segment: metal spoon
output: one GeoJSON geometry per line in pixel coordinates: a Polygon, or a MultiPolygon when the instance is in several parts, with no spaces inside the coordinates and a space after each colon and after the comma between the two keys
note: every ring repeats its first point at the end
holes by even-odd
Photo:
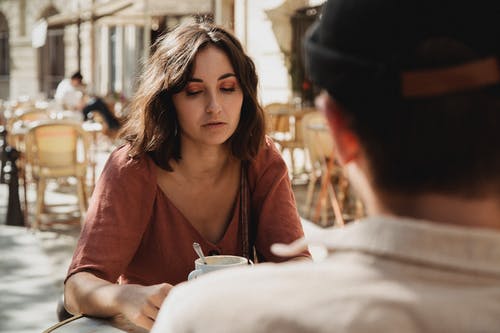
{"type": "Polygon", "coordinates": [[[200,245],[196,242],[193,243],[193,248],[197,254],[201,259],[203,263],[203,264],[207,264],[206,260],[200,245]]]}

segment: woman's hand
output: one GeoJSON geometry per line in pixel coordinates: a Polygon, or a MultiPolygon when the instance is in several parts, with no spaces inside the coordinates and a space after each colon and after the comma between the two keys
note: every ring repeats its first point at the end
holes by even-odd
{"type": "Polygon", "coordinates": [[[156,318],[160,307],[172,287],[172,285],[165,283],[150,286],[130,285],[121,285],[122,290],[116,299],[117,305],[121,313],[129,320],[136,325],[143,327],[150,330],[156,318]]]}
{"type": "Polygon", "coordinates": [[[101,279],[90,273],[86,272],[78,272],[67,279],[65,286],[65,306],[67,310],[73,314],[84,314],[99,317],[110,317],[121,315],[136,325],[149,329],[151,328],[158,313],[160,306],[172,287],[172,285],[165,283],[148,286],[143,286],[135,284],[117,284],[101,279]]]}

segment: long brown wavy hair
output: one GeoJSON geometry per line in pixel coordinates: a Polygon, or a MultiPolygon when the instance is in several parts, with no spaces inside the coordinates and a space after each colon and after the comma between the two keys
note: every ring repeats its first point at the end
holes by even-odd
{"type": "Polygon", "coordinates": [[[228,141],[231,153],[240,160],[249,160],[255,157],[264,141],[265,129],[263,108],[258,104],[257,93],[258,79],[253,61],[246,55],[240,43],[235,36],[223,28],[207,22],[184,24],[160,38],[154,46],[155,50],[145,67],[138,89],[131,103],[131,110],[120,136],[130,143],[129,156],[136,157],[146,153],[150,155],[157,165],[166,170],[172,171],[170,164],[171,159],[177,160],[181,159],[180,148],[180,140],[177,128],[177,115],[172,99],[172,95],[183,90],[192,74],[194,60],[199,51],[209,45],[217,47],[227,55],[238,79],[244,96],[239,123],[235,131],[228,141]]]}

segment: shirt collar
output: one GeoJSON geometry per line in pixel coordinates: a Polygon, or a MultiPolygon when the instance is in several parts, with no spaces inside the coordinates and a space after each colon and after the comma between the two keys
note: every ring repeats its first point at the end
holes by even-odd
{"type": "Polygon", "coordinates": [[[352,223],[342,228],[319,229],[309,233],[306,239],[307,244],[324,246],[328,251],[355,251],[369,253],[394,259],[414,262],[419,264],[483,274],[500,276],[500,232],[491,229],[481,228],[464,227],[407,218],[382,216],[374,216],[352,223]]]}

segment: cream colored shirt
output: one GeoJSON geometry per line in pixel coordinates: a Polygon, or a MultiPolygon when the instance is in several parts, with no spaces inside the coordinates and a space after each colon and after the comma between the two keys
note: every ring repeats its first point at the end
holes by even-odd
{"type": "Polygon", "coordinates": [[[82,101],[83,95],[84,95],[82,90],[78,88],[73,86],[70,79],[64,79],[57,86],[54,98],[62,107],[67,108],[74,110],[78,108],[82,101]]]}
{"type": "Polygon", "coordinates": [[[500,332],[500,232],[485,229],[460,227],[399,218],[374,217],[337,229],[322,230],[310,236],[311,242],[324,244],[332,253],[323,261],[318,263],[299,262],[283,264],[263,264],[250,269],[235,269],[210,273],[194,281],[181,284],[173,289],[162,306],[152,333],[215,332],[254,332],[293,333],[300,332],[500,332]]]}

